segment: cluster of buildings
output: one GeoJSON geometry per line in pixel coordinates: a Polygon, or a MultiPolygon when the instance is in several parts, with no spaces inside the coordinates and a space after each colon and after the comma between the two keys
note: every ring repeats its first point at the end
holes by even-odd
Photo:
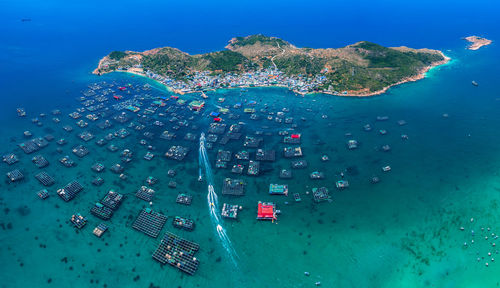
{"type": "MultiPolygon", "coordinates": [[[[144,75],[160,82],[171,88],[176,92],[185,93],[223,88],[250,87],[265,87],[274,86],[285,87],[298,93],[304,94],[309,92],[318,91],[320,86],[322,86],[326,80],[325,75],[317,75],[314,77],[309,77],[300,75],[296,76],[288,76],[276,69],[269,68],[255,71],[240,73],[235,73],[215,74],[209,71],[197,71],[181,80],[171,78],[160,75],[148,70],[143,72],[144,75]]],[[[139,64],[135,69],[142,68],[139,64]]],[[[122,69],[128,71],[128,68],[122,69]]]]}

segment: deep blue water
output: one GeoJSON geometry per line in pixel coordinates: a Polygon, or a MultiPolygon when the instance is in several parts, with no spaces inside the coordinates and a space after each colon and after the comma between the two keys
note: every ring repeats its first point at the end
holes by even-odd
{"type": "MultiPolygon", "coordinates": [[[[32,194],[40,188],[34,178],[17,186],[1,184],[1,224],[12,223],[13,228],[1,230],[0,262],[9,267],[0,272],[0,287],[64,287],[70,280],[77,287],[88,287],[90,280],[95,287],[147,287],[151,283],[165,287],[213,287],[213,283],[245,287],[312,287],[317,280],[328,287],[490,287],[497,284],[500,267],[488,260],[487,252],[498,253],[490,243],[476,238],[477,247],[463,249],[463,242],[470,242],[469,230],[474,229],[481,239],[487,234],[480,229],[490,227],[496,233],[500,227],[497,204],[500,200],[499,151],[500,102],[497,87],[500,52],[498,46],[500,5],[494,1],[424,1],[409,3],[398,1],[324,1],[306,4],[301,1],[179,2],[86,1],[82,3],[18,1],[0,3],[0,126],[2,153],[14,151],[23,158],[21,163],[31,175],[37,170],[17,147],[22,131],[29,129],[42,136],[50,131],[58,137],[66,137],[59,127],[47,119],[43,128],[36,128],[28,121],[35,115],[57,108],[63,111],[62,122],[76,126],[66,115],[77,107],[81,91],[91,82],[103,81],[143,85],[146,80],[115,72],[99,78],[90,74],[101,57],[114,50],[144,50],[162,46],[172,46],[193,54],[222,49],[231,37],[260,33],[280,37],[299,47],[339,47],[366,39],[383,45],[441,49],[454,61],[431,71],[426,79],[391,89],[384,95],[363,99],[310,95],[300,99],[283,89],[251,89],[246,96],[271,103],[274,110],[288,104],[297,119],[301,114],[309,120],[298,127],[305,138],[304,149],[311,167],[326,170],[330,187],[342,169],[354,166],[356,173],[349,174],[352,188],[335,194],[332,205],[315,206],[303,193],[314,185],[307,179],[309,170],[298,171],[289,188],[304,195],[302,204],[285,206],[283,199],[269,198],[265,191],[270,181],[278,181],[276,173],[260,178],[248,178],[247,196],[239,201],[244,207],[240,221],[230,225],[228,232],[240,256],[240,269],[229,274],[224,269],[233,269],[213,239],[202,189],[192,175],[197,168],[196,154],[190,154],[187,164],[168,162],[159,151],[153,167],[144,161],[131,165],[128,185],[119,189],[130,194],[150,172],[160,177],[158,205],[171,213],[187,213],[198,221],[196,231],[181,234],[201,244],[200,259],[202,263],[196,277],[186,277],[171,267],[162,268],[149,257],[157,242],[131,229],[129,215],[135,215],[143,203],[134,198],[115,215],[112,230],[100,241],[90,234],[91,226],[79,234],[63,223],[77,208],[88,214],[88,207],[105,189],[93,189],[89,167],[93,161],[104,161],[108,167],[118,159],[92,143],[90,157],[84,158],[74,170],[61,170],[53,142],[43,153],[52,159],[47,171],[57,175],[57,188],[79,176],[89,189],[74,202],[64,203],[55,196],[43,203],[32,194]],[[179,191],[190,191],[195,195],[193,207],[185,210],[171,204],[172,190],[166,189],[165,171],[173,167],[179,170],[179,191]],[[254,207],[257,200],[277,201],[283,212],[278,225],[254,221],[254,207]],[[466,43],[460,38],[474,34],[493,39],[494,43],[477,51],[464,50],[466,43]],[[374,174],[380,174],[380,165],[390,162],[393,169],[377,186],[366,181],[374,174]],[[344,133],[352,133],[363,144],[358,151],[346,151],[344,133]],[[16,107],[25,107],[30,116],[20,121],[16,115],[16,107]],[[374,148],[389,143],[394,151],[384,154],[374,148]],[[373,121],[377,115],[390,115],[391,121],[383,123],[373,121]],[[375,130],[370,134],[362,132],[362,125],[371,122],[375,130]],[[325,164],[318,160],[322,153],[328,153],[332,160],[325,164]],[[375,133],[379,129],[387,129],[389,133],[385,139],[375,133]],[[405,118],[409,125],[400,127],[394,121],[405,118]],[[23,203],[28,205],[30,214],[21,216],[23,203]],[[408,133],[409,142],[401,142],[400,133],[408,133]],[[62,244],[65,237],[77,245],[62,244]],[[471,80],[479,81],[480,87],[472,87],[471,80]],[[303,276],[303,271],[311,271],[311,278],[303,276]],[[31,18],[32,22],[21,22],[20,18],[31,18]],[[32,278],[21,277],[30,270],[32,278]],[[303,107],[311,108],[310,112],[299,111],[303,107]],[[316,146],[317,139],[326,144],[316,146]],[[60,262],[67,256],[70,263],[60,262]],[[486,260],[493,264],[485,269],[486,260]]],[[[235,90],[212,93],[210,101],[225,96],[228,105],[239,100],[235,90]]],[[[140,156],[146,150],[129,137],[119,148],[132,147],[140,156]]],[[[216,170],[216,186],[221,184],[228,171],[216,170]]],[[[266,124],[265,120],[245,129],[249,134],[266,124]]],[[[105,173],[111,180],[104,188],[116,187],[115,174],[105,173]]],[[[274,146],[279,139],[274,136],[265,139],[274,146]]],[[[11,169],[2,162],[1,174],[11,169]]],[[[281,159],[277,166],[288,165],[281,159]]]]}
{"type": "Polygon", "coordinates": [[[99,58],[114,50],[143,50],[163,46],[176,47],[189,53],[201,53],[222,49],[232,37],[260,33],[280,37],[300,47],[340,47],[362,40],[372,41],[387,46],[405,45],[417,48],[425,47],[439,49],[455,47],[459,38],[472,34],[477,34],[494,39],[499,34],[497,16],[500,5],[494,1],[432,1],[409,2],[398,1],[321,1],[310,3],[299,1],[274,2],[268,1],[178,1],[146,1],[139,4],[132,1],[87,1],[83,3],[71,3],[64,1],[1,1],[0,6],[0,75],[3,97],[17,100],[2,105],[10,110],[20,101],[41,104],[48,98],[54,97],[60,101],[69,81],[77,80],[93,69],[99,58]],[[32,22],[20,22],[21,18],[31,18],[32,22]]]}

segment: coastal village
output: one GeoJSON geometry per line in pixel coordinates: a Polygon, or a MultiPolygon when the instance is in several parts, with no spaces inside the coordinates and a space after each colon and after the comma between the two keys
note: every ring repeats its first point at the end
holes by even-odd
{"type": "MultiPolygon", "coordinates": [[[[284,73],[272,67],[258,71],[253,71],[242,73],[232,73],[218,74],[214,75],[211,71],[194,72],[183,80],[178,80],[157,74],[149,70],[144,71],[142,65],[138,64],[131,67],[118,67],[117,71],[127,72],[141,76],[144,76],[157,81],[163,84],[169,88],[175,93],[180,94],[211,91],[222,88],[238,88],[261,87],[285,87],[299,94],[304,94],[314,92],[320,92],[319,87],[325,82],[326,78],[324,75],[318,75],[314,77],[308,77],[300,75],[293,77],[286,76],[284,73]]],[[[110,66],[105,60],[101,64],[104,69],[110,66]]]]}

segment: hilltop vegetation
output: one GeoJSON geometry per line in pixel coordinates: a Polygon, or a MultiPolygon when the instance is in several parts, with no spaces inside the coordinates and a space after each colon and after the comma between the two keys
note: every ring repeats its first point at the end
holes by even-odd
{"type": "Polygon", "coordinates": [[[293,77],[300,75],[306,77],[325,76],[326,80],[320,88],[324,90],[335,91],[377,91],[385,87],[399,82],[404,79],[418,75],[424,68],[434,63],[444,60],[444,56],[440,51],[427,49],[413,49],[405,47],[389,48],[374,43],[363,41],[342,48],[326,49],[298,48],[283,40],[275,37],[268,37],[260,34],[243,37],[237,37],[230,40],[225,50],[199,55],[190,55],[177,49],[168,47],[139,52],[125,51],[113,51],[99,63],[98,74],[125,68],[136,67],[176,79],[182,79],[198,71],[209,71],[214,74],[249,72],[274,66],[287,75],[293,77]]]}

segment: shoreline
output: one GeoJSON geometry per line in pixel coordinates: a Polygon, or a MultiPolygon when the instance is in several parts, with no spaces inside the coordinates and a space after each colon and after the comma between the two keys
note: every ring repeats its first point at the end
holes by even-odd
{"type": "MultiPolygon", "coordinates": [[[[357,93],[354,91],[345,94],[326,91],[301,92],[294,90],[289,90],[302,96],[316,94],[324,94],[342,97],[370,97],[380,95],[386,93],[391,88],[405,83],[414,82],[424,79],[429,71],[434,68],[445,64],[452,60],[441,51],[438,52],[445,58],[443,60],[435,62],[421,69],[416,75],[408,77],[374,92],[362,93],[357,93]]],[[[124,72],[143,77],[156,82],[163,86],[170,92],[181,95],[195,93],[199,93],[202,91],[190,91],[184,92],[173,88],[160,81],[149,77],[139,71],[133,70],[134,68],[123,70],[116,70],[105,72],[98,72],[101,66],[101,63],[107,56],[99,60],[99,66],[91,73],[99,76],[113,72],[124,72]]],[[[265,87],[273,87],[290,88],[282,85],[264,85],[254,86],[240,85],[242,86],[222,87],[209,89],[205,91],[215,91],[221,89],[262,88],[265,87]]]]}

